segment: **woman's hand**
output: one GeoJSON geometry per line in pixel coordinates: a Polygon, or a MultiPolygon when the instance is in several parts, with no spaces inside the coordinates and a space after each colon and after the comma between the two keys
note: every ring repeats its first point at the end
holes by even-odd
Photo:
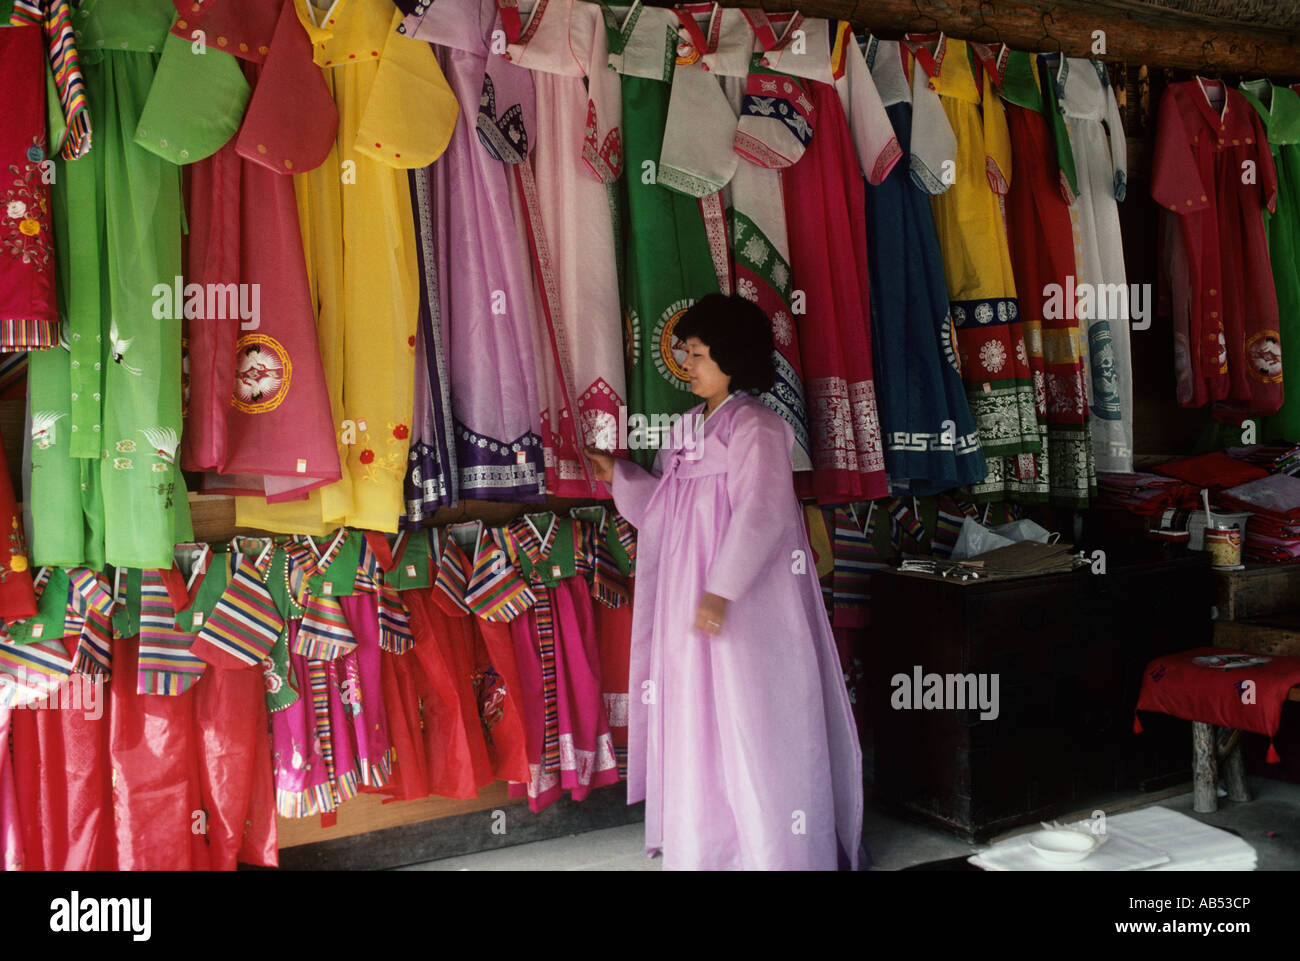
{"type": "Polygon", "coordinates": [[[704,591],[697,609],[695,628],[711,635],[716,635],[721,632],[726,612],[727,600],[717,595],[704,591]]]}
{"type": "Polygon", "coordinates": [[[588,446],[583,450],[592,468],[593,476],[596,481],[606,483],[611,483],[613,478],[613,471],[614,459],[612,455],[595,447],[588,446]]]}

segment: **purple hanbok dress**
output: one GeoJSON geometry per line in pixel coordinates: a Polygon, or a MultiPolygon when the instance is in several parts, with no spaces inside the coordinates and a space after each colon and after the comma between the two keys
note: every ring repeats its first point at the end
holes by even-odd
{"type": "MultiPolygon", "coordinates": [[[[513,83],[500,90],[487,73],[489,45],[498,18],[495,0],[450,0],[409,15],[401,25],[406,35],[430,42],[461,107],[447,152],[427,169],[432,195],[420,232],[432,240],[422,269],[436,274],[436,301],[429,304],[434,324],[441,324],[447,367],[453,372],[450,385],[459,494],[466,498],[532,502],[544,500],[544,473],[539,392],[532,330],[535,324],[529,259],[513,220],[507,164],[483,138],[479,114],[472,106],[490,100],[509,112],[514,146],[524,149],[533,110],[531,85],[527,72],[508,65],[513,83]]],[[[429,364],[429,382],[435,380],[431,337],[422,338],[429,364]]]]}
{"type": "MultiPolygon", "coordinates": [[[[630,461],[616,460],[612,490],[617,508],[639,531],[631,650],[628,785],[628,803],[646,800],[646,853],[663,852],[665,869],[857,869],[865,859],[860,849],[863,811],[862,763],[859,742],[792,477],[793,430],[781,417],[747,394],[733,394],[708,417],[692,449],[661,449],[652,474],[630,461]],[[729,599],[721,634],[711,637],[695,629],[695,612],[704,590],[729,599]]],[[[683,417],[692,424],[702,404],[683,417]]]]}

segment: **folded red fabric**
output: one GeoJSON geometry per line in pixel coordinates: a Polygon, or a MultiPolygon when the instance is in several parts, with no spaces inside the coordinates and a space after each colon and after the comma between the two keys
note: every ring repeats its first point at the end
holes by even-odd
{"type": "Polygon", "coordinates": [[[1232,487],[1270,475],[1268,471],[1260,467],[1231,457],[1221,452],[1212,453],[1170,461],[1152,468],[1155,472],[1205,488],[1223,489],[1232,487]]]}

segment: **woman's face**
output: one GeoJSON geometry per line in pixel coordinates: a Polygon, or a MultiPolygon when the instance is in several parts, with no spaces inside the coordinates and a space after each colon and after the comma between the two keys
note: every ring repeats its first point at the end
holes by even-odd
{"type": "Polygon", "coordinates": [[[686,355],[683,365],[690,380],[692,392],[696,395],[707,399],[729,392],[730,375],[724,373],[710,355],[708,346],[695,337],[690,337],[684,343],[686,355]]]}

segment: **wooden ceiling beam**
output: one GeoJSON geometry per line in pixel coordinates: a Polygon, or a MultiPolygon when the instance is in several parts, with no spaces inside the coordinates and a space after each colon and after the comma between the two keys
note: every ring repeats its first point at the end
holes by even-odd
{"type": "MultiPolygon", "coordinates": [[[[761,6],[770,11],[799,10],[808,16],[842,19],[892,38],[911,29],[941,29],[955,37],[970,37],[980,23],[980,12],[990,29],[980,30],[974,39],[993,39],[993,30],[1013,48],[1028,50],[1055,50],[1057,41],[1066,55],[1188,69],[1207,73],[1242,74],[1257,65],[1276,80],[1300,78],[1300,38],[1292,34],[1215,17],[1150,6],[1135,0],[1061,0],[1051,3],[1028,0],[992,0],[980,11],[978,0],[776,0],[720,0],[727,7],[761,6]],[[1094,30],[1105,33],[1105,54],[1094,53],[1094,30]]],[[[671,5],[665,0],[654,0],[654,5],[671,5]]]]}

